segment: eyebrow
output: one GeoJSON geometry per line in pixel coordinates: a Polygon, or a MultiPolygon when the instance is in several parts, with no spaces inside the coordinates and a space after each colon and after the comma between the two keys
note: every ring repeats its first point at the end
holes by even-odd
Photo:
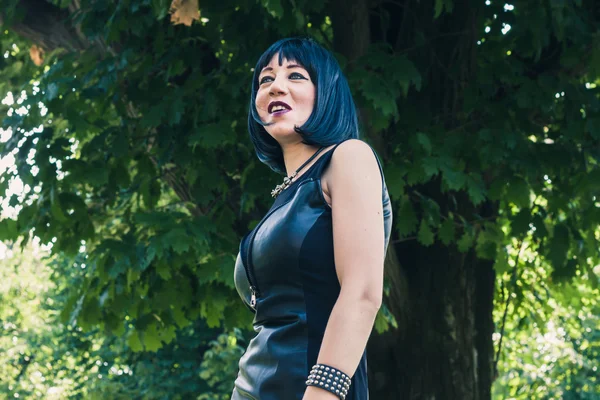
{"type": "MultiPolygon", "coordinates": [[[[302,66],[297,64],[291,64],[287,66],[287,69],[298,68],[306,69],[302,66]]],[[[266,67],[261,70],[261,73],[268,71],[272,71],[274,69],[271,67],[266,67]]]]}

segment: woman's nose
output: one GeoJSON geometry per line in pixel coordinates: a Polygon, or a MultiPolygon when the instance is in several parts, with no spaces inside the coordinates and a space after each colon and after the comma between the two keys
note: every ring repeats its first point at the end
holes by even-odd
{"type": "Polygon", "coordinates": [[[270,95],[274,95],[285,94],[287,91],[287,86],[283,77],[275,77],[275,80],[271,83],[269,93],[270,95]]]}

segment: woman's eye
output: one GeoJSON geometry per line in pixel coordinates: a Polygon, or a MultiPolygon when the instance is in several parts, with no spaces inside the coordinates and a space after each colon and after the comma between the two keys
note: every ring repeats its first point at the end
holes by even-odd
{"type": "Polygon", "coordinates": [[[304,76],[299,73],[295,72],[291,74],[290,73],[290,78],[296,79],[300,78],[298,79],[307,79],[304,76]]]}
{"type": "MultiPolygon", "coordinates": [[[[297,72],[294,72],[289,75],[289,79],[295,79],[293,80],[300,79],[306,79],[303,75],[297,72]]],[[[274,78],[270,76],[264,76],[264,77],[260,79],[259,84],[260,85],[264,84],[265,83],[274,81],[274,78]]]]}

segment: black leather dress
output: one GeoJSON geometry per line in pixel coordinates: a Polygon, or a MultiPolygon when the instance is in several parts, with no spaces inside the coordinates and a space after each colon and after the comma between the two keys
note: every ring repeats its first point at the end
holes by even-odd
{"type": "MultiPolygon", "coordinates": [[[[311,368],[316,362],[329,316],[340,292],[340,288],[335,269],[331,209],[324,199],[321,186],[321,176],[337,145],[324,154],[303,174],[276,198],[270,210],[254,229],[242,239],[235,267],[235,284],[239,294],[248,308],[255,313],[253,326],[257,334],[250,342],[246,351],[240,360],[238,377],[235,382],[231,400],[301,400],[306,388],[305,382],[311,368]]],[[[367,363],[365,349],[352,381],[346,400],[368,400],[367,363]]],[[[386,250],[388,245],[392,222],[392,210],[383,172],[379,163],[383,185],[382,196],[386,250]]]]}

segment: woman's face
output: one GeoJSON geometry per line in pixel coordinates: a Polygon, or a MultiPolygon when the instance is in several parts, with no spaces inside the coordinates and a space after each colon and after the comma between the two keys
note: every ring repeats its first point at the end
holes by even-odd
{"type": "Polygon", "coordinates": [[[294,127],[303,125],[311,115],[314,106],[315,96],[315,86],[306,70],[295,62],[284,59],[280,67],[278,60],[279,55],[275,54],[267,66],[260,72],[258,80],[259,87],[256,97],[255,103],[258,114],[262,121],[271,125],[265,126],[266,131],[280,143],[285,141],[285,137],[295,133],[294,127]]]}

